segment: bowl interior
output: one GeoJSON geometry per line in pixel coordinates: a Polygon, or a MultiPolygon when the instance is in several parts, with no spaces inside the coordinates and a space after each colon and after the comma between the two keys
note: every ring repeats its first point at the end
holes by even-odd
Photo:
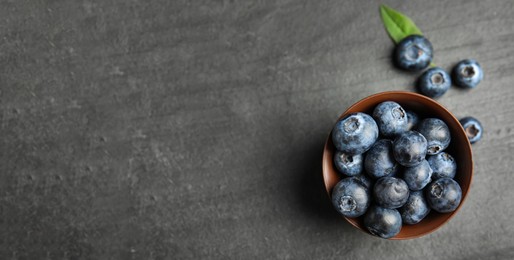
{"type": "MultiPolygon", "coordinates": [[[[400,104],[404,109],[411,110],[417,113],[421,118],[434,117],[442,119],[448,126],[450,130],[452,139],[450,145],[445,151],[452,155],[455,159],[457,163],[457,172],[454,179],[458,182],[462,190],[462,200],[459,206],[454,212],[448,213],[438,213],[432,210],[426,218],[416,225],[403,225],[399,234],[391,239],[407,239],[416,238],[432,232],[444,224],[455,215],[463,204],[468,193],[472,179],[473,171],[473,165],[471,147],[463,129],[457,119],[446,109],[441,105],[435,101],[419,94],[409,92],[391,91],[376,94],[368,97],[356,103],[349,108],[341,115],[339,119],[351,113],[360,112],[371,114],[375,106],[384,101],[394,101],[400,104]]],[[[331,196],[332,189],[342,178],[335,168],[333,161],[333,157],[335,150],[330,134],[324,147],[323,162],[323,177],[327,193],[331,196]]],[[[348,222],[357,228],[368,233],[362,222],[361,218],[345,218],[348,222]]]]}

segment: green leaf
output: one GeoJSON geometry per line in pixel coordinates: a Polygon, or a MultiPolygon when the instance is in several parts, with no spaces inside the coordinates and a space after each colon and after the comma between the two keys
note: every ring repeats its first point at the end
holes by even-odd
{"type": "Polygon", "coordinates": [[[383,4],[380,7],[380,11],[383,23],[388,33],[394,42],[398,44],[401,40],[410,35],[422,35],[422,32],[420,30],[409,17],[383,4]]]}

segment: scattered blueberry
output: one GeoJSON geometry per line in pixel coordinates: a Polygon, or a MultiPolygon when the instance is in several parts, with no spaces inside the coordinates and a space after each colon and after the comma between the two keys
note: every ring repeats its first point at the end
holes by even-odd
{"type": "Polygon", "coordinates": [[[403,179],[392,177],[383,177],[377,180],[373,188],[373,192],[374,198],[378,205],[382,207],[393,209],[398,208],[404,205],[408,198],[409,194],[409,190],[407,185],[403,179]]]}
{"type": "Polygon", "coordinates": [[[394,159],[392,148],[392,141],[385,139],[381,139],[374,144],[366,154],[364,161],[364,167],[366,171],[370,176],[374,178],[378,178],[386,176],[390,176],[396,173],[399,167],[398,163],[394,159]]]}
{"type": "Polygon", "coordinates": [[[341,173],[347,176],[355,176],[361,173],[363,169],[363,157],[361,154],[355,155],[346,154],[346,153],[337,150],[334,156],[334,161],[336,169],[341,173]]]}
{"type": "Polygon", "coordinates": [[[433,172],[427,160],[423,160],[420,164],[412,167],[406,167],[405,169],[403,178],[410,190],[417,191],[423,189],[431,180],[432,172],[433,172]]]}
{"type": "Polygon", "coordinates": [[[390,101],[386,101],[381,103],[375,107],[372,115],[376,122],[379,128],[381,134],[387,137],[391,137],[404,132],[407,130],[408,122],[407,115],[405,111],[398,103],[390,101]]]}
{"type": "Polygon", "coordinates": [[[397,235],[400,231],[402,226],[402,219],[400,213],[395,209],[388,209],[374,205],[369,208],[364,217],[364,225],[368,230],[372,234],[379,237],[388,239],[393,237],[397,235]]]}
{"type": "Polygon", "coordinates": [[[415,128],[419,121],[419,116],[414,112],[410,110],[406,110],[408,122],[407,125],[407,130],[411,130],[415,128]]]}
{"type": "Polygon", "coordinates": [[[462,88],[466,88],[469,89],[474,88],[480,83],[483,78],[483,72],[481,67],[478,62],[472,59],[466,59],[461,61],[453,68],[452,73],[452,77],[454,84],[462,88]]]}
{"type": "Polygon", "coordinates": [[[337,211],[343,215],[347,217],[358,217],[364,214],[368,208],[370,204],[370,192],[360,181],[353,177],[348,177],[338,182],[333,189],[332,194],[332,202],[337,211]]]}
{"type": "Polygon", "coordinates": [[[481,139],[483,131],[482,125],[481,124],[476,118],[472,117],[465,117],[460,120],[460,123],[464,129],[469,140],[471,144],[475,143],[481,139]]]}
{"type": "Polygon", "coordinates": [[[456,172],[457,166],[456,162],[452,156],[445,152],[443,152],[436,155],[428,156],[427,160],[433,172],[432,179],[446,178],[454,178],[456,172]]]}
{"type": "Polygon", "coordinates": [[[448,147],[451,140],[451,135],[448,126],[442,120],[435,118],[427,118],[422,120],[417,127],[417,131],[423,135],[426,138],[428,147],[427,148],[427,155],[433,155],[438,154],[448,147]]]}
{"type": "Polygon", "coordinates": [[[431,183],[427,186],[426,193],[426,198],[431,208],[438,212],[443,213],[451,212],[455,210],[459,205],[461,201],[462,193],[460,186],[457,182],[450,178],[440,178],[431,183]]]}
{"type": "Polygon", "coordinates": [[[424,69],[431,63],[433,56],[433,49],[431,43],[425,37],[418,35],[412,35],[405,38],[396,45],[394,56],[394,60],[396,65],[400,68],[405,70],[414,71],[420,71],[424,69]]]}
{"type": "Polygon", "coordinates": [[[418,80],[418,88],[421,92],[423,94],[429,97],[436,98],[441,96],[447,92],[451,85],[451,80],[450,76],[446,71],[439,67],[435,67],[429,69],[422,74],[418,80]]]}
{"type": "Polygon", "coordinates": [[[407,167],[411,167],[416,165],[422,162],[425,158],[427,151],[427,141],[424,136],[419,133],[415,131],[407,131],[397,137],[393,143],[393,154],[396,161],[402,165],[407,167]]]}
{"type": "Polygon", "coordinates": [[[402,223],[411,224],[416,224],[426,217],[430,211],[430,208],[424,196],[423,191],[412,191],[409,196],[407,201],[403,207],[399,209],[402,219],[402,223]]]}
{"type": "Polygon", "coordinates": [[[377,125],[373,118],[367,114],[358,112],[349,115],[336,123],[333,129],[332,136],[332,140],[335,146],[338,150],[348,154],[361,154],[368,150],[373,145],[377,139],[379,134],[377,125]]]}

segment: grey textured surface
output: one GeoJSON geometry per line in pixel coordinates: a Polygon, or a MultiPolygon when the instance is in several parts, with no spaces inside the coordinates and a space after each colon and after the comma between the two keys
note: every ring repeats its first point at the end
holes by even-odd
{"type": "Polygon", "coordinates": [[[0,259],[417,259],[512,259],[514,255],[514,180],[513,175],[514,129],[514,72],[514,1],[386,1],[413,18],[435,46],[435,63],[447,69],[463,58],[476,58],[485,69],[485,79],[476,90],[464,91],[453,88],[439,101],[458,117],[473,115],[482,121],[486,130],[483,140],[474,146],[475,177],[469,197],[457,216],[435,233],[410,241],[388,241],[374,238],[352,228],[332,210],[321,182],[321,156],[323,143],[338,115],[354,102],[373,93],[389,90],[415,90],[411,87],[417,75],[399,71],[391,66],[390,56],[393,46],[378,17],[378,1],[122,1],[13,0],[0,2],[0,259]]]}

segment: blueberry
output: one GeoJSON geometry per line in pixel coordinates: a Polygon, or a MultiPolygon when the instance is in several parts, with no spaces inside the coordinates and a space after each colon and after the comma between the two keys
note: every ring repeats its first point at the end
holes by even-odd
{"type": "Polygon", "coordinates": [[[355,176],[361,173],[363,168],[363,157],[361,154],[355,155],[346,154],[346,153],[337,150],[334,156],[334,163],[337,170],[341,173],[347,176],[355,176]]]}
{"type": "Polygon", "coordinates": [[[398,208],[404,205],[408,198],[409,194],[409,190],[407,185],[403,179],[392,177],[383,177],[377,180],[373,188],[373,192],[374,198],[378,205],[382,207],[391,209],[398,208]]]}
{"type": "Polygon", "coordinates": [[[396,45],[394,56],[394,60],[396,65],[400,68],[405,70],[414,71],[420,71],[424,69],[431,63],[433,56],[433,49],[431,44],[425,37],[418,35],[412,35],[405,38],[396,45]]]}
{"type": "Polygon", "coordinates": [[[453,68],[452,73],[452,78],[454,83],[459,87],[469,89],[474,88],[480,83],[483,78],[483,72],[481,67],[478,62],[472,59],[466,59],[461,61],[453,68]]]}
{"type": "Polygon", "coordinates": [[[347,217],[358,217],[364,214],[368,208],[370,204],[370,192],[360,181],[353,177],[348,177],[338,182],[333,189],[332,194],[332,202],[337,211],[343,215],[347,217]]]}
{"type": "Polygon", "coordinates": [[[423,160],[421,163],[415,166],[405,168],[404,174],[403,178],[410,190],[417,191],[423,189],[431,180],[433,170],[431,168],[427,160],[423,160]]]}
{"type": "Polygon", "coordinates": [[[432,179],[446,178],[454,178],[456,172],[457,166],[456,162],[452,156],[445,152],[443,152],[436,155],[428,156],[427,160],[433,172],[432,179]]]}
{"type": "Polygon", "coordinates": [[[406,203],[403,207],[399,209],[402,219],[402,223],[409,224],[416,224],[426,217],[430,211],[430,208],[424,196],[423,191],[412,191],[410,194],[408,199],[406,203]]]}
{"type": "Polygon", "coordinates": [[[336,148],[341,151],[348,154],[361,154],[365,152],[374,144],[378,137],[378,126],[371,116],[367,115],[368,114],[358,112],[349,115],[336,123],[333,129],[332,136],[332,140],[336,148]]]}
{"type": "Polygon", "coordinates": [[[480,140],[482,136],[483,130],[483,128],[481,124],[476,118],[472,117],[465,117],[460,120],[461,125],[464,129],[469,140],[471,144],[472,144],[480,140]]]}
{"type": "Polygon", "coordinates": [[[408,126],[408,122],[407,115],[405,111],[398,103],[390,101],[386,101],[379,104],[375,108],[372,115],[376,122],[379,128],[381,134],[387,137],[391,137],[402,133],[406,131],[408,126]]]}
{"type": "Polygon", "coordinates": [[[406,110],[408,122],[407,125],[407,130],[411,130],[415,128],[419,121],[419,117],[415,112],[408,110],[406,110]]]}
{"type": "Polygon", "coordinates": [[[366,174],[362,173],[353,177],[358,181],[360,181],[363,186],[367,189],[371,191],[372,188],[374,184],[373,180],[370,179],[366,174]]]}
{"type": "Polygon", "coordinates": [[[451,212],[455,210],[459,205],[461,201],[462,196],[462,192],[460,187],[458,183],[450,178],[441,178],[434,181],[427,186],[426,193],[426,198],[431,208],[438,212],[443,213],[451,212]]]}
{"type": "Polygon", "coordinates": [[[427,148],[427,155],[433,155],[438,154],[448,147],[451,140],[451,135],[448,126],[442,120],[435,118],[428,118],[421,121],[417,127],[417,131],[423,135],[426,138],[428,147],[427,148]]]}
{"type": "Polygon", "coordinates": [[[425,158],[427,151],[427,141],[424,136],[419,133],[415,131],[407,131],[395,139],[393,143],[393,154],[396,161],[402,165],[407,167],[411,167],[417,165],[422,162],[425,158]]]}
{"type": "Polygon", "coordinates": [[[395,209],[388,209],[374,205],[369,208],[364,217],[364,225],[368,230],[372,234],[379,237],[384,238],[391,238],[395,236],[400,232],[402,225],[402,219],[400,213],[395,209]]]}
{"type": "Polygon", "coordinates": [[[451,80],[450,76],[446,71],[439,67],[435,67],[427,70],[419,77],[417,86],[421,93],[429,97],[436,98],[441,96],[447,92],[451,85],[451,80]]]}
{"type": "Polygon", "coordinates": [[[369,176],[374,178],[378,178],[386,176],[390,176],[396,173],[399,167],[398,163],[394,159],[392,148],[392,141],[385,139],[381,139],[374,144],[366,154],[364,161],[364,167],[369,176]]]}

